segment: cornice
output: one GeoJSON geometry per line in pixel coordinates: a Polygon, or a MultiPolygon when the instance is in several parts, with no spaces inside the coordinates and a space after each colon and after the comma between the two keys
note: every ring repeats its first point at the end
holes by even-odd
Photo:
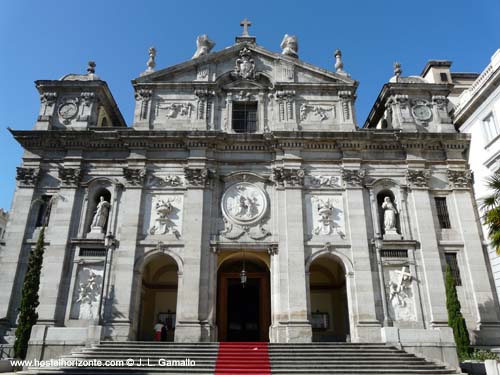
{"type": "Polygon", "coordinates": [[[313,151],[356,151],[360,152],[371,151],[375,152],[419,150],[428,151],[445,151],[454,150],[465,151],[468,147],[471,135],[460,133],[405,133],[397,131],[362,129],[352,132],[290,132],[280,131],[267,134],[232,134],[210,131],[160,131],[138,130],[130,129],[70,131],[60,130],[47,131],[25,130],[9,130],[22,147],[34,153],[51,150],[99,150],[118,151],[140,149],[152,151],[159,150],[188,150],[198,148],[220,151],[237,151],[260,152],[280,150],[289,148],[313,151]]]}

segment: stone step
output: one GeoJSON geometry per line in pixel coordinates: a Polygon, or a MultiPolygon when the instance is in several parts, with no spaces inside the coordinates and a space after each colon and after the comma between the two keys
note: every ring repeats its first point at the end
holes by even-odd
{"type": "Polygon", "coordinates": [[[198,375],[213,374],[217,363],[226,369],[217,373],[231,375],[237,374],[260,375],[254,369],[271,366],[272,374],[291,375],[314,374],[342,374],[377,375],[388,374],[401,375],[422,374],[428,375],[457,374],[455,370],[430,362],[392,346],[378,343],[328,343],[294,344],[234,343],[224,345],[224,357],[217,360],[219,343],[177,343],[127,342],[102,342],[90,348],[84,348],[61,358],[69,360],[83,360],[120,361],[131,359],[137,364],[142,360],[142,367],[117,367],[55,368],[29,369],[28,374],[160,374],[185,374],[198,375]],[[187,358],[196,362],[196,367],[179,367],[173,368],[161,366],[158,360],[183,360],[187,358]],[[258,349],[267,350],[270,361],[262,358],[262,352],[258,349]]]}

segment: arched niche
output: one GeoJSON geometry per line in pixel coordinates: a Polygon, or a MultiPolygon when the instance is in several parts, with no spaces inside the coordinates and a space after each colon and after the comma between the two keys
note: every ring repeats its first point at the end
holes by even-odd
{"type": "Polygon", "coordinates": [[[387,231],[385,223],[386,221],[386,216],[390,215],[394,217],[394,226],[396,234],[401,235],[400,212],[400,206],[396,197],[395,193],[390,189],[386,188],[379,191],[376,196],[377,200],[378,216],[379,223],[382,235],[386,236],[391,234],[395,234],[394,231],[387,231]],[[388,208],[392,205],[392,208],[388,208]]]}
{"type": "Polygon", "coordinates": [[[167,326],[167,336],[164,341],[173,341],[175,334],[177,308],[179,277],[180,273],[179,270],[178,261],[173,257],[163,252],[154,252],[145,257],[138,268],[140,275],[139,302],[139,322],[137,334],[137,340],[150,341],[154,340],[154,325],[160,321],[167,326]]]}
{"type": "Polygon", "coordinates": [[[370,187],[370,192],[372,207],[372,216],[374,224],[374,230],[377,236],[384,237],[387,239],[402,239],[403,232],[402,227],[402,221],[403,217],[402,213],[403,207],[402,200],[402,192],[401,187],[398,182],[391,179],[383,178],[373,182],[370,187]],[[385,229],[384,220],[384,214],[385,210],[382,206],[386,197],[389,198],[397,213],[395,218],[396,223],[395,230],[388,234],[385,229]]]}
{"type": "Polygon", "coordinates": [[[112,183],[107,180],[94,180],[89,184],[87,192],[87,204],[85,212],[85,217],[83,229],[84,234],[87,234],[87,237],[91,236],[103,237],[107,230],[111,215],[112,192],[113,188],[112,183]],[[95,221],[97,213],[100,219],[95,221]],[[102,203],[100,202],[108,202],[106,203],[102,203]]]}
{"type": "Polygon", "coordinates": [[[307,263],[309,279],[309,319],[311,323],[313,332],[313,341],[318,342],[345,342],[350,340],[350,317],[349,304],[350,286],[347,279],[346,265],[341,259],[330,252],[324,252],[313,258],[307,263]]]}

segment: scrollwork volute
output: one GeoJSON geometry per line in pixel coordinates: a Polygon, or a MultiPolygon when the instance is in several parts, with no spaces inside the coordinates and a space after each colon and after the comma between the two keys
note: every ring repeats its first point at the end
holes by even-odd
{"type": "Polygon", "coordinates": [[[350,170],[352,169],[343,169],[342,172],[342,177],[344,184],[345,188],[359,188],[363,186],[366,173],[364,169],[350,170]]]}
{"type": "Polygon", "coordinates": [[[470,189],[472,182],[472,174],[470,170],[448,170],[447,173],[449,187],[453,189],[470,189]]]}
{"type": "Polygon", "coordinates": [[[139,187],[142,186],[145,180],[147,172],[145,168],[131,168],[125,167],[127,168],[123,168],[123,174],[129,186],[135,187],[139,187]]]}
{"type": "Polygon", "coordinates": [[[407,182],[409,187],[413,188],[417,188],[424,189],[429,187],[429,182],[431,174],[430,170],[426,169],[407,169],[407,182]]]}
{"type": "Polygon", "coordinates": [[[203,168],[185,167],[184,170],[185,175],[185,179],[188,184],[188,186],[193,187],[207,187],[210,183],[214,176],[214,172],[207,168],[203,168]]]}
{"type": "Polygon", "coordinates": [[[279,186],[303,186],[304,182],[305,170],[298,168],[278,168],[273,168],[273,178],[279,186]]]}
{"type": "Polygon", "coordinates": [[[39,168],[34,168],[16,167],[16,179],[19,183],[20,186],[33,187],[37,184],[41,177],[41,173],[39,168]]]}
{"type": "Polygon", "coordinates": [[[82,179],[84,172],[81,168],[71,168],[61,167],[58,171],[58,175],[62,186],[68,186],[75,187],[79,185],[82,179]]]}

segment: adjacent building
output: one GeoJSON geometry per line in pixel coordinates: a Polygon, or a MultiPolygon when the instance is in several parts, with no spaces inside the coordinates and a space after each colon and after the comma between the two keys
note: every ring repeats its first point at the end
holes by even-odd
{"type": "MultiPolygon", "coordinates": [[[[490,194],[486,185],[487,179],[492,175],[500,172],[500,48],[493,55],[489,64],[459,96],[453,111],[453,116],[456,127],[462,133],[470,134],[472,136],[469,153],[469,163],[474,176],[474,189],[478,207],[481,208],[481,199],[490,194]]],[[[490,258],[497,292],[500,296],[500,259],[495,250],[488,246],[488,251],[490,258]]],[[[488,243],[488,229],[483,226],[484,238],[488,243]]]]}
{"type": "Polygon", "coordinates": [[[165,69],[155,70],[155,51],[152,47],[146,71],[133,81],[136,108],[131,126],[127,126],[107,86],[95,73],[95,64],[89,64],[88,74],[70,74],[60,79],[36,81],[41,100],[40,112],[33,131],[12,130],[12,135],[26,151],[18,172],[7,245],[0,255],[0,320],[6,342],[14,326],[27,259],[42,226],[46,227],[46,248],[40,288],[39,320],[32,333],[29,356],[49,358],[99,340],[151,340],[153,324],[160,319],[171,328],[172,340],[183,342],[216,341],[267,341],[284,343],[322,341],[388,342],[437,360],[458,364],[446,309],[444,268],[451,264],[473,343],[485,346],[500,345],[500,317],[476,215],[467,156],[471,137],[456,131],[447,110],[453,83],[403,76],[398,65],[394,76],[383,88],[363,129],[358,128],[354,108],[358,83],[345,72],[340,51],[335,52],[335,71],[328,71],[304,62],[299,56],[297,37],[285,35],[279,53],[260,47],[244,22],[244,30],[232,46],[212,53],[214,43],[205,35],[198,37],[194,59],[165,69]]]}
{"type": "Polygon", "coordinates": [[[3,244],[4,242],[7,224],[9,216],[8,212],[7,212],[0,208],[0,244],[3,244]]]}

